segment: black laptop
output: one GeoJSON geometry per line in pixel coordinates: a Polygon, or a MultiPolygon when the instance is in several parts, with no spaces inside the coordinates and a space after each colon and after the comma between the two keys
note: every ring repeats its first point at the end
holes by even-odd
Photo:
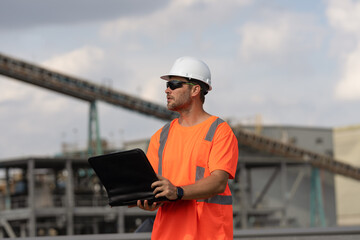
{"type": "Polygon", "coordinates": [[[166,198],[155,198],[151,184],[158,180],[157,176],[145,154],[141,149],[136,148],[132,150],[117,152],[91,157],[87,160],[104,186],[107,192],[110,207],[111,206],[123,206],[136,205],[138,200],[148,200],[151,205],[153,202],[169,200],[166,198]]]}

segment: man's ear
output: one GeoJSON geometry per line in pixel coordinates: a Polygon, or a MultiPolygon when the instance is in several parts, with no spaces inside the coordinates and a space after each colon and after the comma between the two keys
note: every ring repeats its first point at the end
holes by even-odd
{"type": "Polygon", "coordinates": [[[193,96],[195,96],[201,93],[201,89],[200,85],[196,85],[192,87],[191,91],[193,96]]]}

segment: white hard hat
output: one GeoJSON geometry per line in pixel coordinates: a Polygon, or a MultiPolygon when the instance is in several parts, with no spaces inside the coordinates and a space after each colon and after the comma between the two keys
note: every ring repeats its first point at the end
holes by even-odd
{"type": "Polygon", "coordinates": [[[186,57],[181,57],[176,60],[170,71],[167,75],[161,76],[161,78],[165,80],[169,80],[169,77],[173,76],[177,76],[191,79],[196,80],[198,80],[205,83],[209,87],[208,91],[212,90],[211,83],[211,75],[210,70],[206,63],[198,59],[192,57],[184,56],[186,57]]]}

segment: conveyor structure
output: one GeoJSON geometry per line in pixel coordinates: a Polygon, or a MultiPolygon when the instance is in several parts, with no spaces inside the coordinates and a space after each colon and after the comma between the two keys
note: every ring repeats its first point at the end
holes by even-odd
{"type": "Polygon", "coordinates": [[[166,107],[121,92],[116,90],[74,77],[57,72],[49,70],[39,66],[20,60],[1,54],[0,55],[0,74],[28,83],[51,90],[86,101],[91,102],[99,100],[134,111],[144,114],[148,116],[152,116],[164,120],[170,120],[177,117],[177,113],[169,111],[166,107]]]}
{"type": "MultiPolygon", "coordinates": [[[[147,115],[168,121],[177,117],[177,113],[169,111],[167,108],[157,104],[102,86],[78,78],[52,71],[36,65],[1,54],[0,55],[0,74],[25,82],[32,84],[90,102],[90,103],[99,100],[147,115]]],[[[334,173],[358,180],[360,180],[360,169],[351,165],[336,160],[331,157],[311,152],[306,150],[245,131],[237,127],[234,131],[238,139],[239,143],[253,148],[275,154],[292,159],[299,162],[308,163],[315,167],[327,170],[334,173]]]]}
{"type": "Polygon", "coordinates": [[[255,134],[237,127],[233,129],[236,136],[240,145],[244,145],[255,149],[291,159],[300,163],[306,163],[310,164],[314,167],[326,170],[331,172],[335,174],[343,175],[343,176],[357,180],[360,180],[360,168],[345,163],[337,160],[331,157],[316,153],[279,141],[255,134]]]}

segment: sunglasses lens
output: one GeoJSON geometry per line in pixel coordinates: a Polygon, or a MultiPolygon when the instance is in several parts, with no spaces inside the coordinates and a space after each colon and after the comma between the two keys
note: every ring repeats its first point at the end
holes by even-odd
{"type": "Polygon", "coordinates": [[[166,84],[167,88],[170,88],[171,90],[175,90],[175,89],[183,87],[182,86],[183,82],[179,81],[168,81],[166,84]]]}

